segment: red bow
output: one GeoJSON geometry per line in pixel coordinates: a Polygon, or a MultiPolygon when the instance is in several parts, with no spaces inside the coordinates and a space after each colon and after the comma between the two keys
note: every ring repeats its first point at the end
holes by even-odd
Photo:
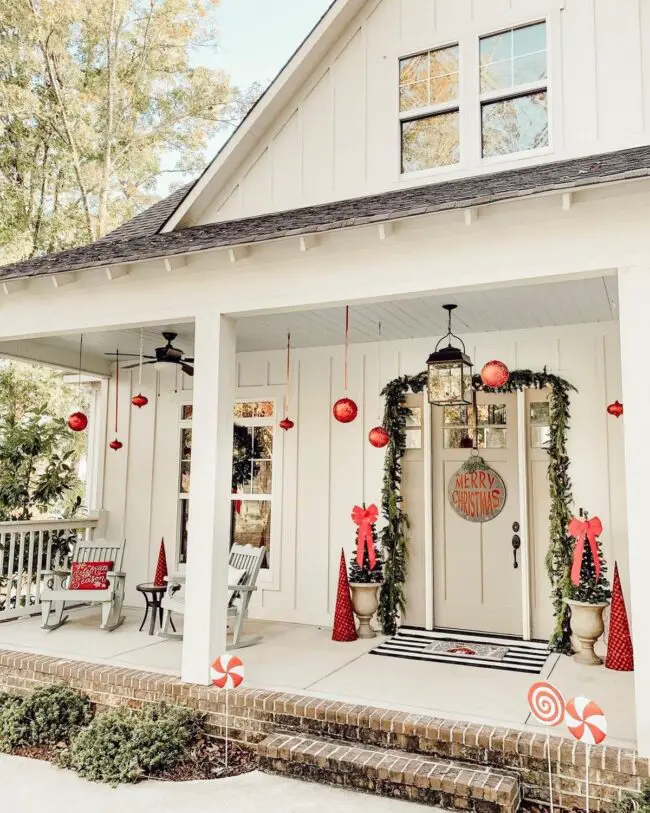
{"type": "Polygon", "coordinates": [[[373,504],[366,509],[358,506],[354,506],[351,516],[352,520],[359,526],[357,541],[357,562],[359,567],[363,567],[363,557],[365,549],[367,546],[370,568],[374,569],[376,562],[376,557],[372,532],[372,528],[378,517],[378,510],[377,506],[373,504]]]}
{"type": "Polygon", "coordinates": [[[578,518],[574,518],[569,522],[568,529],[569,534],[576,539],[576,544],[572,569],[571,574],[571,580],[574,585],[578,586],[580,583],[581,569],[584,552],[585,540],[589,541],[597,579],[599,579],[601,574],[601,569],[596,538],[602,533],[603,527],[599,517],[594,517],[589,520],[583,520],[578,518]]]}

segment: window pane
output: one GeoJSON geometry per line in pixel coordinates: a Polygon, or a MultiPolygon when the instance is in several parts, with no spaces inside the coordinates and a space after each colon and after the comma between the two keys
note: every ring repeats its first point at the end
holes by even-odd
{"type": "Polygon", "coordinates": [[[193,416],[193,405],[183,405],[181,409],[181,420],[191,420],[193,416]]]}
{"type": "Polygon", "coordinates": [[[180,493],[185,494],[190,494],[190,462],[181,462],[180,489],[180,493]]]}
{"type": "Polygon", "coordinates": [[[540,148],[548,145],[548,126],[547,93],[543,92],[482,105],[482,126],[483,156],[488,157],[513,153],[540,148]]]}
{"type": "Polygon", "coordinates": [[[506,89],[520,85],[545,79],[547,75],[546,32],[546,25],[542,23],[483,38],[480,43],[481,93],[506,89]]]}
{"type": "Polygon", "coordinates": [[[445,406],[444,409],[443,416],[444,424],[450,426],[466,426],[468,422],[468,411],[467,406],[460,405],[456,406],[445,406]]]}
{"type": "Polygon", "coordinates": [[[234,418],[250,418],[273,417],[274,413],[274,402],[260,401],[248,402],[236,403],[234,406],[234,418]]]}
{"type": "Polygon", "coordinates": [[[537,81],[546,78],[546,53],[538,53],[514,59],[514,84],[518,85],[537,81]]]}
{"type": "Polygon", "coordinates": [[[400,110],[405,111],[421,107],[425,107],[429,105],[429,85],[427,81],[423,81],[406,85],[400,88],[400,110]]]}
{"type": "Polygon", "coordinates": [[[494,449],[496,448],[501,449],[506,448],[507,444],[507,430],[502,428],[487,427],[483,430],[484,434],[484,438],[485,448],[494,449]]]}
{"type": "Polygon", "coordinates": [[[491,63],[506,60],[512,59],[512,31],[508,31],[496,35],[485,37],[480,40],[480,62],[481,66],[487,65],[491,63]]]}
{"type": "Polygon", "coordinates": [[[427,80],[429,75],[428,54],[424,53],[416,56],[400,60],[400,86],[418,81],[427,80]]]}
{"type": "Polygon", "coordinates": [[[189,499],[184,499],[180,501],[179,535],[180,539],[179,548],[179,561],[181,564],[186,563],[187,559],[188,522],[189,518],[189,499]]]}
{"type": "Polygon", "coordinates": [[[438,115],[408,122],[402,123],[402,172],[410,172],[459,163],[459,118],[457,112],[438,115]]]}
{"type": "Polygon", "coordinates": [[[465,429],[444,429],[444,448],[447,449],[472,448],[465,445],[471,438],[470,433],[465,429]]]}
{"type": "Polygon", "coordinates": [[[400,111],[406,111],[451,101],[457,98],[458,88],[459,50],[457,45],[447,48],[439,49],[409,58],[400,60],[400,111]]]}
{"type": "Polygon", "coordinates": [[[268,426],[253,428],[253,457],[258,458],[271,458],[273,451],[273,428],[268,426]]]}
{"type": "Polygon", "coordinates": [[[251,462],[253,454],[253,431],[254,427],[246,427],[235,424],[234,428],[233,443],[233,461],[232,484],[233,491],[249,491],[252,473],[251,462]]]}
{"type": "Polygon", "coordinates": [[[458,95],[458,74],[451,74],[435,78],[430,81],[430,104],[438,104],[455,100],[458,95]]]}
{"type": "Polygon", "coordinates": [[[530,403],[530,421],[531,425],[546,426],[550,424],[550,406],[548,402],[540,401],[542,402],[534,402],[530,403]]]}
{"type": "Polygon", "coordinates": [[[192,430],[187,428],[181,430],[181,460],[187,460],[191,458],[192,438],[192,430]]]}
{"type": "Polygon", "coordinates": [[[262,461],[254,461],[252,468],[252,479],[250,493],[259,494],[270,495],[272,488],[272,462],[268,460],[262,461]]]}
{"type": "Polygon", "coordinates": [[[481,93],[507,89],[513,86],[512,68],[512,61],[508,60],[487,65],[481,68],[481,93]]]}
{"type": "Polygon", "coordinates": [[[531,426],[531,448],[546,448],[547,445],[550,439],[550,428],[547,426],[531,426]]]}
{"type": "Polygon", "coordinates": [[[452,74],[457,74],[459,69],[459,49],[457,46],[441,49],[429,52],[429,74],[430,78],[434,78],[452,74]]]}
{"type": "Polygon", "coordinates": [[[271,503],[267,501],[246,500],[232,503],[231,544],[246,545],[252,545],[256,547],[265,546],[266,553],[261,567],[268,568],[271,524],[271,503]]]}
{"type": "Polygon", "coordinates": [[[516,57],[546,50],[546,27],[545,23],[538,24],[514,30],[513,56],[516,57]]]}

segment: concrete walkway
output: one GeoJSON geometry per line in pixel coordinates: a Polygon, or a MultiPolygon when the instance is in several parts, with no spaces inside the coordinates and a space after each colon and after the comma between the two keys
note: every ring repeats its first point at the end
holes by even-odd
{"type": "Polygon", "coordinates": [[[145,782],[132,786],[121,786],[116,789],[82,780],[72,772],[58,769],[48,763],[0,754],[0,785],[3,789],[2,806],[4,810],[43,811],[50,813],[113,813],[117,810],[139,813],[212,813],[222,810],[233,810],[242,813],[327,813],[335,809],[339,813],[424,813],[428,808],[417,805],[254,772],[230,779],[187,783],[145,782]]]}

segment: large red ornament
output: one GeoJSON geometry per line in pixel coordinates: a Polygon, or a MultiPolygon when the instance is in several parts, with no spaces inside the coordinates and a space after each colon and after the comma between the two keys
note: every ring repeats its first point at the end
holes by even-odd
{"type": "Polygon", "coordinates": [[[378,426],[370,430],[369,437],[369,441],[372,446],[376,448],[383,448],[389,443],[390,437],[387,431],[382,426],[378,426]]]}
{"type": "Polygon", "coordinates": [[[135,407],[141,408],[147,405],[149,401],[147,397],[140,393],[132,397],[131,401],[132,405],[137,406],[135,407]]]}
{"type": "Polygon", "coordinates": [[[338,422],[346,424],[354,421],[358,414],[358,408],[355,402],[351,399],[346,397],[338,400],[333,407],[333,413],[334,417],[338,422]]]}
{"type": "Polygon", "coordinates": [[[606,408],[608,413],[609,414],[617,418],[619,418],[623,415],[624,411],[623,405],[617,400],[606,408]]]}
{"type": "Polygon", "coordinates": [[[497,360],[493,360],[484,365],[481,371],[480,377],[484,385],[490,388],[498,389],[504,386],[508,382],[510,375],[508,368],[503,362],[497,360]]]}
{"type": "Polygon", "coordinates": [[[67,421],[67,424],[70,429],[75,432],[80,432],[85,430],[88,424],[88,418],[83,412],[79,411],[70,415],[67,421]]]}
{"type": "Polygon", "coordinates": [[[112,450],[117,451],[123,448],[123,444],[116,438],[116,439],[112,441],[109,445],[112,450]]]}
{"type": "Polygon", "coordinates": [[[294,428],[295,425],[293,421],[288,418],[284,418],[283,420],[279,422],[279,427],[285,431],[291,430],[290,429],[294,428]]]}

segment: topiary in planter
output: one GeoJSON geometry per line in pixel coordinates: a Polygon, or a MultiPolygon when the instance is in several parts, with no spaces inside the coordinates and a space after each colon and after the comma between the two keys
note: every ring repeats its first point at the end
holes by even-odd
{"type": "Polygon", "coordinates": [[[53,685],[38,688],[22,699],[6,695],[0,697],[0,750],[6,752],[22,747],[52,746],[62,742],[67,744],[77,731],[91,721],[92,714],[88,697],[63,685],[53,685]]]}
{"type": "Polygon", "coordinates": [[[198,734],[200,716],[191,710],[178,706],[154,705],[133,713],[123,709],[113,710],[97,715],[88,727],[78,733],[72,740],[70,749],[60,756],[60,764],[75,770],[87,780],[104,782],[115,786],[121,783],[137,782],[142,777],[155,774],[169,769],[188,756],[191,747],[198,734]]]}

